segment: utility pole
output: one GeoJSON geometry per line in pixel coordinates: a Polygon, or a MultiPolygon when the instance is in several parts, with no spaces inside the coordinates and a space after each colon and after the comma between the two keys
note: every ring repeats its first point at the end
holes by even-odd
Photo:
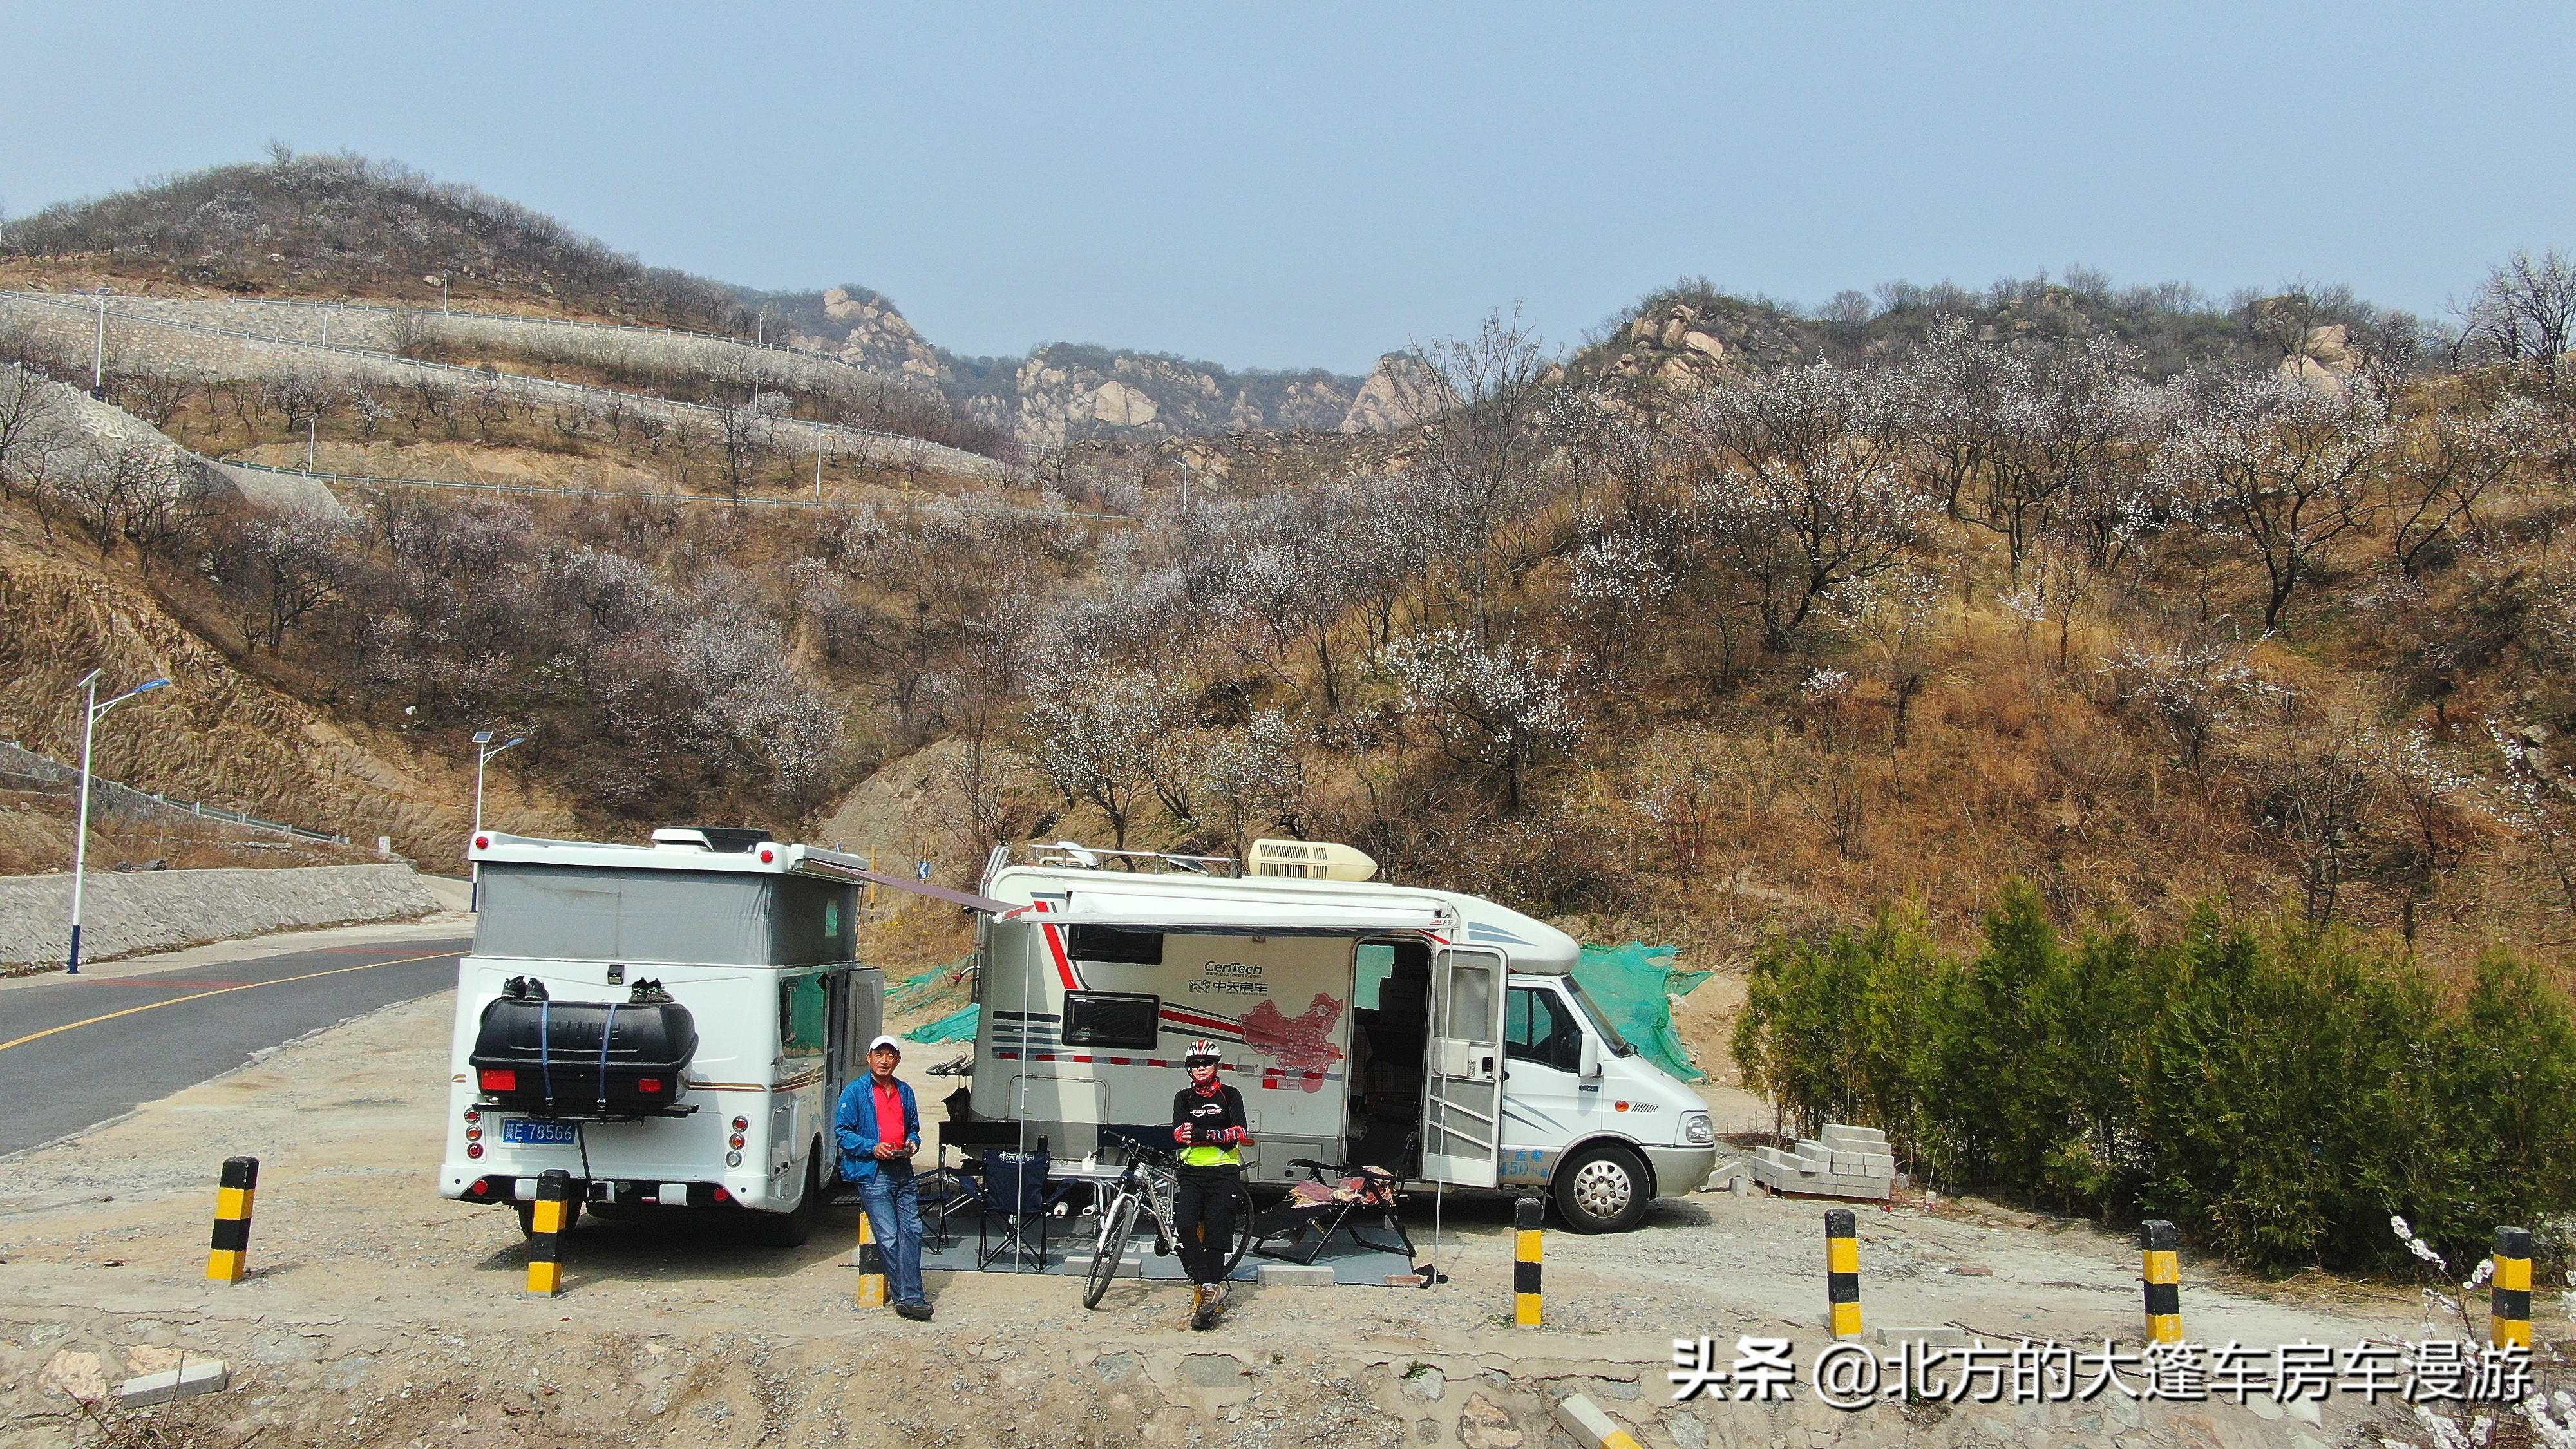
{"type": "Polygon", "coordinates": [[[815,454],[814,497],[818,505],[822,499],[822,484],[824,441],[823,427],[818,421],[814,427],[815,454]]]}
{"type": "Polygon", "coordinates": [[[313,474],[315,462],[315,443],[318,414],[308,417],[308,441],[307,464],[305,471],[308,475],[313,474]]]}
{"type": "Polygon", "coordinates": [[[78,974],[81,956],[82,915],[85,880],[86,840],[90,810],[92,746],[96,721],[117,704],[143,693],[168,686],[168,679],[153,679],[102,704],[96,700],[96,681],[102,670],[94,669],[78,683],[84,691],[84,719],[77,812],[67,974],[78,974]]]}

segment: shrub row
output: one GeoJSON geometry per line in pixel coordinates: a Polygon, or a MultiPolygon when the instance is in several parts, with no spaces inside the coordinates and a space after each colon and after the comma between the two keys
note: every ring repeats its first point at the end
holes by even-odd
{"type": "Polygon", "coordinates": [[[2476,1260],[2496,1223],[2547,1224],[2576,1200],[2576,1030],[2564,996],[2528,964],[2493,954],[2457,983],[2438,980],[2420,966],[2335,935],[2262,936],[2225,925],[2207,908],[2169,941],[2115,928],[2062,940],[2034,891],[2016,886],[1987,919],[1984,949],[1965,960],[1934,945],[1918,917],[1890,910],[1866,930],[1772,942],[1758,958],[1732,1047],[1743,1072],[1806,1131],[1828,1118],[1879,1126],[1932,1181],[2107,1218],[2167,1217],[2228,1258],[2267,1271],[2388,1267],[2404,1255],[2387,1222],[2401,1213],[2455,1262],[2476,1260]]]}

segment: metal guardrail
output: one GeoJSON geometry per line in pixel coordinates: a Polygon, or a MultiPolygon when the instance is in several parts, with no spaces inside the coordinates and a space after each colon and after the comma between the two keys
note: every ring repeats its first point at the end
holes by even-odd
{"type": "MultiPolygon", "coordinates": [[[[197,816],[279,833],[293,838],[322,843],[346,845],[351,839],[345,835],[327,833],[202,803],[174,798],[158,792],[146,792],[126,784],[93,775],[90,780],[93,797],[103,792],[111,798],[122,797],[130,803],[148,802],[156,806],[197,816]]],[[[0,746],[50,768],[54,773],[0,769],[0,777],[30,780],[63,787],[67,794],[77,794],[78,771],[12,741],[0,741],[0,746]]]]}
{"type": "MultiPolygon", "coordinates": [[[[738,498],[721,495],[402,478],[297,469],[242,460],[219,458],[191,452],[189,456],[204,464],[342,484],[437,488],[602,500],[631,499],[688,504],[761,506],[853,511],[894,506],[874,501],[820,500],[802,497],[748,495],[738,498]]],[[[1133,525],[1145,520],[1121,515],[1032,508],[1002,504],[985,504],[938,495],[906,495],[922,506],[950,507],[967,511],[1052,519],[1071,519],[1133,525]]]]}
{"type": "MultiPolygon", "coordinates": [[[[573,382],[405,357],[385,350],[283,338],[204,323],[157,317],[54,294],[0,289],[0,299],[70,312],[105,314],[125,323],[348,356],[395,367],[414,368],[466,375],[488,384],[501,383],[552,389],[721,416],[731,409],[573,382]]],[[[920,438],[842,424],[789,418],[784,425],[819,430],[838,437],[874,441],[922,456],[924,463],[940,458],[953,471],[994,481],[1006,480],[1017,471],[1002,461],[920,438]]]]}

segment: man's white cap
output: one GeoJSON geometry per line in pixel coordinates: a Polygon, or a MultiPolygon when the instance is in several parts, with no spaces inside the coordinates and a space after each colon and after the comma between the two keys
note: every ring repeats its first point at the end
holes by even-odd
{"type": "Polygon", "coordinates": [[[894,1036],[881,1034],[874,1038],[869,1045],[868,1049],[871,1053],[881,1048],[893,1049],[900,1053],[901,1049],[900,1044],[894,1036]]]}

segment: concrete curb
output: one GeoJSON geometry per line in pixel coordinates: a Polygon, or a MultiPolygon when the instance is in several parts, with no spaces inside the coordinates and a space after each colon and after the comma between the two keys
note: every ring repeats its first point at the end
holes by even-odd
{"type": "Polygon", "coordinates": [[[1584,1395],[1577,1393],[1559,1401],[1552,1410],[1556,1422],[1588,1449],[1644,1449],[1638,1439],[1584,1395]]]}

